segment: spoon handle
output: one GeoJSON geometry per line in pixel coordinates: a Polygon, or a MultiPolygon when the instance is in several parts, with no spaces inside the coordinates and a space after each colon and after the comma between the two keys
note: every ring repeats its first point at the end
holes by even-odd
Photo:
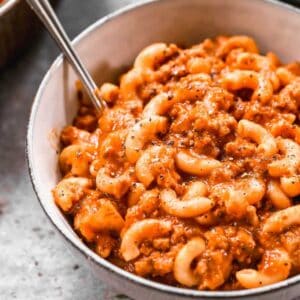
{"type": "Polygon", "coordinates": [[[68,37],[56,15],[50,4],[48,0],[26,0],[31,7],[47,29],[50,34],[57,44],[81,80],[92,102],[98,113],[101,113],[106,106],[106,104],[99,96],[97,86],[84,66],[75,51],[68,37]]]}

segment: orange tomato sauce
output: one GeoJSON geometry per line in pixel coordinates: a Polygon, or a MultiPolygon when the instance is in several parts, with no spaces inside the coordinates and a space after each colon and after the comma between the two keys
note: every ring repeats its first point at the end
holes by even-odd
{"type": "Polygon", "coordinates": [[[245,36],[219,37],[208,39],[192,47],[183,49],[174,44],[159,43],[146,48],[138,56],[132,68],[120,77],[118,84],[104,83],[100,88],[100,94],[108,106],[99,118],[84,92],[78,84],[79,109],[72,125],[65,127],[61,134],[62,151],[59,158],[62,179],[53,191],[55,202],[69,218],[75,229],[89,247],[101,256],[129,272],[166,284],[203,290],[229,290],[255,287],[277,282],[300,272],[300,225],[287,212],[288,225],[279,222],[271,231],[266,229],[269,217],[280,211],[294,207],[299,203],[300,149],[300,63],[282,64],[274,53],[260,54],[254,39],[245,36]],[[196,238],[204,242],[205,248],[201,253],[183,252],[184,246],[196,238]],[[176,271],[176,262],[183,258],[182,269],[187,271],[185,279],[176,271]],[[252,280],[247,274],[249,268],[254,273],[252,280]],[[273,273],[284,274],[274,278],[273,273]]]}

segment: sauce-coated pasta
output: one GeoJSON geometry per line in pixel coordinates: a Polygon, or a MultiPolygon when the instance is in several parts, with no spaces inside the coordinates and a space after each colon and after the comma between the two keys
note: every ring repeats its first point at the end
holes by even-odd
{"type": "Polygon", "coordinates": [[[190,48],[182,49],[174,44],[156,43],[144,49],[137,57],[132,69],[120,77],[120,84],[104,83],[99,90],[108,107],[99,118],[78,84],[80,107],[73,125],[65,128],[61,134],[62,150],[58,159],[63,177],[53,191],[54,199],[63,212],[70,217],[76,231],[96,253],[129,272],[166,284],[203,290],[227,290],[253,288],[274,283],[300,273],[300,191],[300,63],[283,65],[273,52],[261,55],[254,40],[246,36],[220,37],[208,39],[190,48]]]}

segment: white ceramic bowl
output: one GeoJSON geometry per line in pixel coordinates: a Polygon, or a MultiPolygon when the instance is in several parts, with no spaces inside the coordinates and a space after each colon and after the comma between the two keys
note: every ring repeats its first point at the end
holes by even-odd
{"type": "MultiPolygon", "coordinates": [[[[204,38],[222,34],[248,34],[255,38],[263,51],[272,50],[284,60],[289,61],[300,58],[300,14],[298,10],[274,1],[254,0],[250,1],[214,0],[162,0],[160,1],[149,1],[123,9],[100,20],[86,30],[75,39],[74,44],[84,63],[97,79],[98,83],[109,80],[114,80],[124,66],[130,65],[140,50],[151,43],[161,41],[178,43],[183,46],[199,42],[204,38]]],[[[57,161],[58,134],[65,125],[70,124],[76,111],[76,95],[74,85],[76,76],[60,55],[49,70],[40,86],[33,105],[28,129],[27,144],[29,167],[33,185],[42,207],[52,222],[68,243],[96,273],[100,280],[137,299],[218,299],[222,298],[265,299],[292,299],[300,295],[300,279],[299,275],[273,285],[250,290],[232,291],[201,291],[178,288],[161,284],[135,276],[115,266],[98,256],[85,245],[73,230],[53,201],[51,191],[59,180],[60,176],[57,161]]]]}

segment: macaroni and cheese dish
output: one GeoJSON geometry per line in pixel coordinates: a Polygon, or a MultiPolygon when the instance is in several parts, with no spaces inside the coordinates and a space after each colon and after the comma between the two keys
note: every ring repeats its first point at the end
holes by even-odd
{"type": "Polygon", "coordinates": [[[300,204],[299,200],[300,190],[300,63],[282,64],[274,53],[260,54],[254,40],[246,36],[217,36],[185,50],[174,44],[155,43],[140,52],[130,70],[120,77],[119,85],[104,83],[98,91],[108,105],[99,119],[87,97],[78,85],[80,108],[72,126],[67,126],[61,133],[62,150],[59,156],[59,164],[63,177],[53,191],[55,202],[68,217],[86,244],[102,257],[131,273],[166,284],[203,290],[228,290],[259,287],[283,280],[300,272],[300,204]]]}

